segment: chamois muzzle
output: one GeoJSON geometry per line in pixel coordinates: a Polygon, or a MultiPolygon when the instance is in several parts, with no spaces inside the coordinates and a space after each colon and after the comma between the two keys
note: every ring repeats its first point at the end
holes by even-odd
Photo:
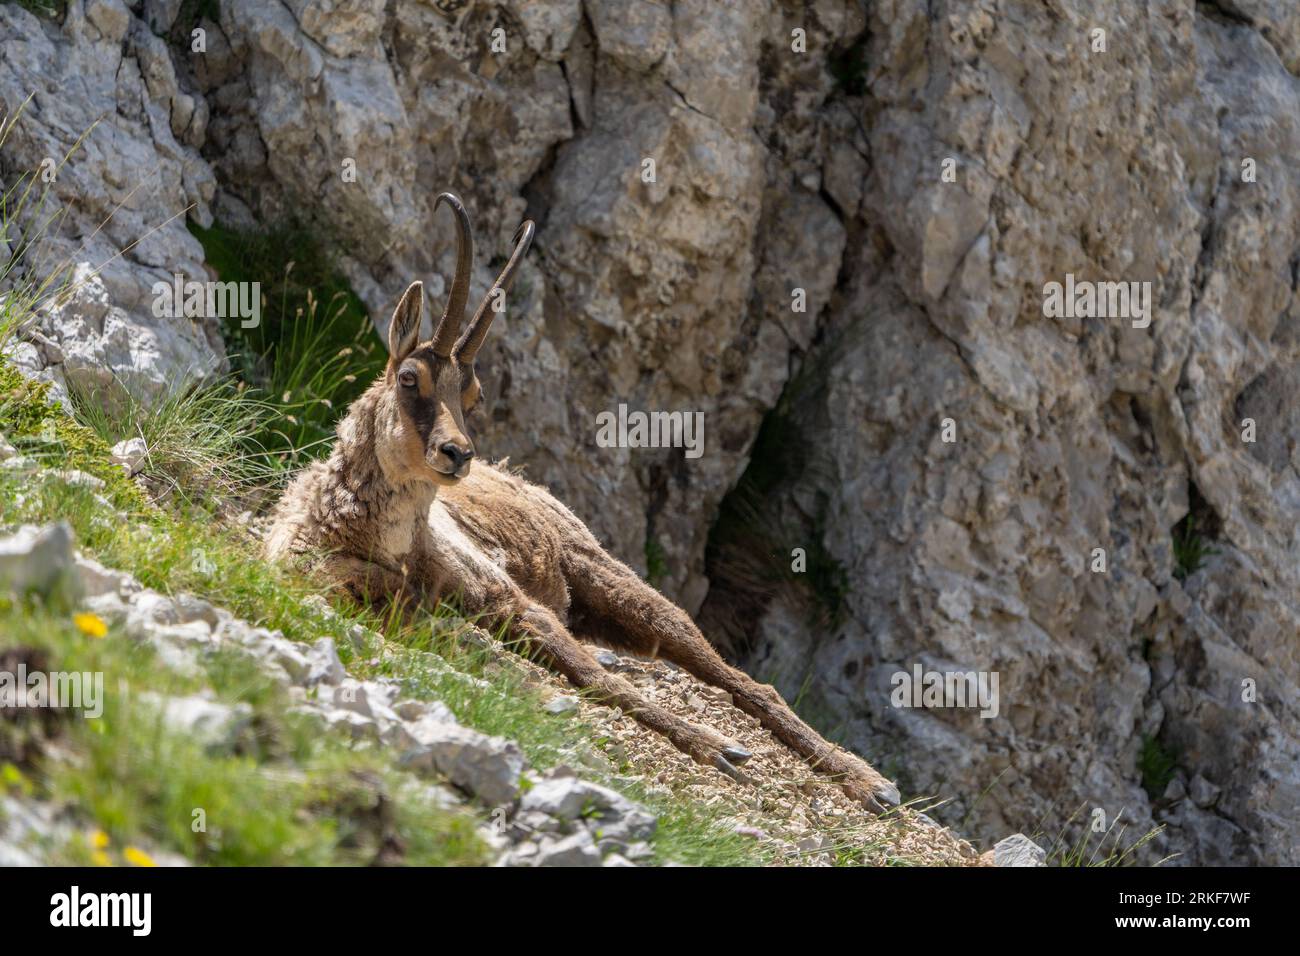
{"type": "Polygon", "coordinates": [[[460,473],[474,456],[473,447],[461,447],[452,442],[445,442],[440,447],[439,451],[450,459],[453,466],[453,472],[459,477],[463,477],[460,473]]]}

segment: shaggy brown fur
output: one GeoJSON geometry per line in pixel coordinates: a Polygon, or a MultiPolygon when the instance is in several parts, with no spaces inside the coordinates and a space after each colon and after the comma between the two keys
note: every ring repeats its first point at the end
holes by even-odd
{"type": "Polygon", "coordinates": [[[390,360],[386,373],[352,405],[338,429],[339,439],[327,461],[310,466],[293,481],[277,507],[266,547],[271,558],[314,553],[326,578],[361,602],[402,598],[431,604],[444,596],[458,596],[465,611],[494,627],[507,627],[515,640],[576,685],[618,706],[701,763],[746,780],[739,766],[751,755],[714,730],[685,721],[640,694],[627,680],[603,669],[583,642],[593,641],[672,661],[697,677],[730,693],[737,706],[751,714],[820,772],[836,776],[849,793],[874,812],[898,801],[896,788],[860,759],[829,743],[796,716],[773,688],[726,664],[686,614],[604,550],[583,523],[546,491],[496,466],[481,463],[470,469],[473,447],[465,431],[464,416],[481,393],[472,362],[493,314],[487,306],[497,289],[506,290],[533,234],[531,222],[522,227],[515,252],[465,333],[453,344],[467,297],[471,247],[467,218],[458,198],[441,195],[456,213],[459,237],[457,278],[434,339],[417,345],[423,287],[413,283],[399,303],[389,332],[390,360]]]}

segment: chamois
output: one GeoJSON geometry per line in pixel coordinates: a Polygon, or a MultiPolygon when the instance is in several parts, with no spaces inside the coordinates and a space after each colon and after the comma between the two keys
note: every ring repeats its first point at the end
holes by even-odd
{"type": "Polygon", "coordinates": [[[749,779],[739,768],[752,754],[713,729],[687,722],[638,692],[628,680],[603,668],[583,642],[590,641],[669,661],[730,694],[737,706],[754,717],[819,772],[832,776],[858,801],[877,814],[898,801],[897,789],[861,759],[829,743],[794,714],[775,689],[726,664],[686,613],[604,550],[586,526],[547,491],[498,466],[477,462],[464,418],[482,396],[474,361],[494,316],[493,304],[508,291],[534,235],[534,222],[525,220],[514,237],[512,254],[463,333],[458,336],[469,294],[473,244],[468,215],[458,196],[442,192],[433,208],[446,204],[456,216],[457,264],[447,304],[431,340],[419,342],[424,287],[411,283],[395,308],[388,335],[389,359],[385,372],[347,410],[330,456],[297,474],[274,511],[265,547],[270,558],[306,560],[325,582],[362,602],[407,601],[431,605],[443,597],[458,597],[465,612],[493,627],[505,627],[513,642],[581,688],[622,709],[696,760],[740,780],[749,779]]]}

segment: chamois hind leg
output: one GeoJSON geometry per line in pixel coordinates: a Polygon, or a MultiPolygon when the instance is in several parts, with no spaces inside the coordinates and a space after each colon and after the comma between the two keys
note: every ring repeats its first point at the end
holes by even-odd
{"type": "Polygon", "coordinates": [[[649,655],[662,657],[678,665],[705,682],[729,692],[737,706],[754,717],[819,772],[834,777],[853,798],[877,814],[900,800],[897,788],[862,759],[827,741],[795,714],[774,687],[759,682],[725,662],[685,612],[639,578],[632,570],[606,555],[578,555],[571,556],[564,570],[571,589],[574,613],[601,638],[649,655]]]}
{"type": "Polygon", "coordinates": [[[531,601],[519,591],[495,600],[489,599],[483,610],[488,621],[495,625],[506,624],[512,637],[524,646],[520,649],[535,654],[541,662],[566,678],[578,688],[590,691],[600,699],[616,706],[645,726],[663,735],[678,749],[702,764],[713,767],[743,782],[749,781],[735,766],[751,755],[733,741],[714,730],[684,720],[662,706],[646,698],[625,678],[608,672],[598,663],[588,649],[569,632],[553,611],[531,601]]]}

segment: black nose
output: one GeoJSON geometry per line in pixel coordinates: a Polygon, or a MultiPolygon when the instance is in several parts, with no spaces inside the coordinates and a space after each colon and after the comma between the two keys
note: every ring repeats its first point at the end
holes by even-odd
{"type": "Polygon", "coordinates": [[[466,448],[462,449],[452,442],[446,442],[440,446],[440,451],[446,455],[453,463],[454,468],[458,469],[472,458],[474,453],[472,448],[466,448]]]}

